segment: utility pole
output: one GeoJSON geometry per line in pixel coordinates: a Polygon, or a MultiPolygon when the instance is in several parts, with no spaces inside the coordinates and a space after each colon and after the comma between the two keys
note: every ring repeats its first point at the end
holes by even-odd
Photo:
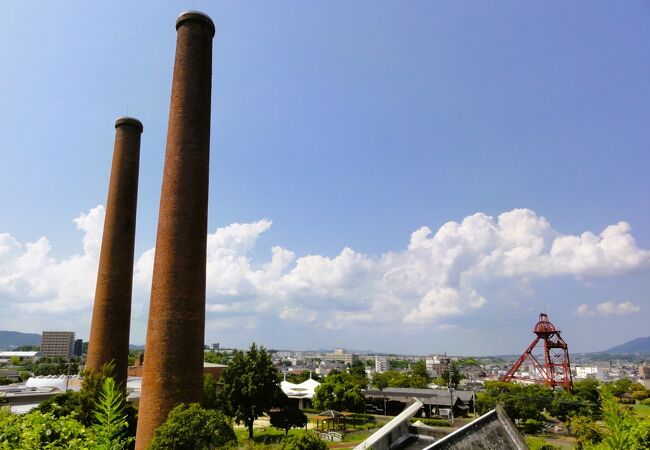
{"type": "Polygon", "coordinates": [[[452,369],[451,364],[451,360],[447,358],[447,365],[448,383],[448,387],[450,395],[450,416],[451,426],[453,427],[454,422],[453,409],[453,403],[454,405],[453,398],[452,376],[451,369],[452,369]]]}
{"type": "Polygon", "coordinates": [[[67,367],[67,372],[66,379],[65,392],[69,391],[68,390],[69,383],[70,371],[71,365],[75,364],[72,362],[68,362],[66,363],[67,367]]]}

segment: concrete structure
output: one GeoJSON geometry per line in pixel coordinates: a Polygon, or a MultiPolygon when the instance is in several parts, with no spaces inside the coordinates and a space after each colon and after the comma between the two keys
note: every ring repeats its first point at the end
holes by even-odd
{"type": "Polygon", "coordinates": [[[121,117],[116,120],[115,126],[116,132],[105,219],[93,310],[86,368],[97,373],[105,363],[115,363],[115,381],[124,388],[126,383],[128,359],[135,235],[141,133],[144,128],[139,120],[129,117],[121,117]]]}
{"type": "Polygon", "coordinates": [[[43,331],[41,339],[40,352],[43,357],[53,357],[72,358],[74,349],[75,332],[63,331],[43,331]]]}
{"type": "Polygon", "coordinates": [[[414,402],[367,439],[353,449],[356,450],[363,450],[367,449],[380,450],[389,450],[399,448],[411,437],[409,433],[409,427],[410,419],[422,408],[423,404],[418,400],[414,398],[410,400],[414,402]]]}
{"type": "Polygon", "coordinates": [[[377,356],[375,359],[375,371],[378,373],[382,373],[390,370],[390,362],[387,357],[381,357],[377,356]]]}
{"type": "Polygon", "coordinates": [[[358,355],[349,353],[342,349],[335,349],[334,352],[324,354],[323,360],[327,361],[336,362],[341,362],[350,366],[354,361],[358,360],[358,355]]]}
{"type": "Polygon", "coordinates": [[[596,378],[599,372],[598,367],[594,366],[575,366],[576,378],[581,379],[592,378],[596,378]]]}
{"type": "Polygon", "coordinates": [[[283,380],[280,385],[282,391],[286,394],[288,398],[296,402],[299,409],[310,408],[312,399],[315,394],[315,389],[321,384],[317,381],[310,378],[301,383],[297,384],[283,380]]]}
{"type": "Polygon", "coordinates": [[[74,348],[73,353],[75,357],[81,357],[83,353],[83,340],[81,339],[76,339],[74,343],[74,348]]]}
{"type": "Polygon", "coordinates": [[[422,403],[417,399],[412,399],[416,401],[406,408],[396,417],[355,448],[355,450],[422,450],[527,450],[528,448],[523,438],[500,405],[494,409],[468,424],[450,433],[422,425],[414,424],[410,426],[409,421],[422,407],[422,403]]]}
{"type": "Polygon", "coordinates": [[[435,355],[430,355],[425,358],[426,369],[428,374],[434,377],[439,377],[447,368],[450,362],[450,358],[446,355],[434,354],[435,355]]]}
{"type": "Polygon", "coordinates": [[[208,186],[212,62],[212,40],[216,29],[209,16],[196,12],[187,12],[178,17],[176,24],[177,38],[165,159],[146,343],[146,353],[136,439],[136,450],[146,449],[155,429],[165,421],[170,410],[180,403],[200,402],[202,397],[204,345],[208,186]]]}
{"type": "Polygon", "coordinates": [[[427,450],[529,450],[523,437],[516,428],[499,404],[496,409],[492,410],[470,423],[455,431],[425,448],[427,450]]]}

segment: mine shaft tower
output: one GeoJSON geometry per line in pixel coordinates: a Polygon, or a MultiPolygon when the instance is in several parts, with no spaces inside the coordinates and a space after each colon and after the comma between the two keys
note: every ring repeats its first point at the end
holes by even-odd
{"type": "Polygon", "coordinates": [[[516,374],[523,363],[528,360],[532,365],[538,376],[541,376],[542,380],[536,379],[535,382],[542,383],[551,388],[562,387],[567,391],[572,391],[572,379],[568,346],[561,336],[559,330],[548,320],[548,316],[544,313],[540,313],[538,322],[534,328],[533,332],[536,336],[525,352],[521,355],[512,367],[502,379],[505,383],[515,379],[524,379],[530,382],[530,378],[518,377],[516,374]],[[543,341],[543,351],[544,361],[542,365],[532,353],[537,348],[540,341],[543,341]]]}

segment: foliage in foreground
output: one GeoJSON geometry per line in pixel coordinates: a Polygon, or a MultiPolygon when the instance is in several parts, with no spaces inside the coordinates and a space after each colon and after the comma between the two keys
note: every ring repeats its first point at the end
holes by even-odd
{"type": "Polygon", "coordinates": [[[207,450],[222,447],[236,442],[237,440],[229,418],[219,411],[202,409],[198,403],[187,405],[182,404],[174,408],[169,414],[166,422],[156,429],[154,436],[148,448],[150,450],[207,450]]]}
{"type": "Polygon", "coordinates": [[[628,407],[620,404],[610,391],[605,390],[602,395],[602,423],[595,423],[584,417],[576,416],[570,423],[571,429],[577,440],[576,448],[581,449],[606,450],[612,449],[617,450],[641,450],[650,448],[650,420],[646,419],[639,420],[628,407]]]}
{"type": "Polygon", "coordinates": [[[281,450],[327,450],[327,446],[324,441],[321,440],[316,433],[312,431],[290,436],[289,438],[285,439],[280,447],[281,450]]]}
{"type": "Polygon", "coordinates": [[[97,448],[104,450],[117,450],[125,448],[134,440],[132,437],[125,437],[129,428],[128,416],[126,412],[126,406],[122,392],[116,385],[112,378],[105,378],[104,384],[94,411],[94,415],[97,422],[95,427],[97,438],[97,448]]]}
{"type": "Polygon", "coordinates": [[[125,437],[128,425],[122,393],[116,388],[112,378],[107,378],[96,402],[91,409],[92,414],[94,409],[95,424],[88,426],[79,421],[74,411],[67,415],[58,415],[51,411],[45,412],[36,409],[26,415],[18,415],[12,414],[7,411],[0,410],[0,450],[69,449],[118,450],[127,449],[132,439],[125,437]]]}

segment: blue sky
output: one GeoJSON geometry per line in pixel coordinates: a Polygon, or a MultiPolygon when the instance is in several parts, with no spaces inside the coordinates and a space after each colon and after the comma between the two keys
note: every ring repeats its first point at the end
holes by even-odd
{"type": "Polygon", "coordinates": [[[648,122],[650,115],[650,7],[647,2],[426,2],[138,2],[13,2],[0,5],[0,92],[0,241],[0,328],[39,332],[49,328],[73,329],[87,339],[94,288],[97,252],[107,188],[116,117],[129,113],[144,122],[138,208],[132,342],[144,342],[150,272],[149,261],[155,238],[175,41],[174,18],[194,6],[212,16],[217,28],[214,44],[209,231],[207,341],[242,347],[254,340],[271,347],[308,348],[340,346],[394,352],[513,353],[526,348],[538,313],[545,308],[576,352],[598,350],[648,333],[650,245],[648,122]]]}

